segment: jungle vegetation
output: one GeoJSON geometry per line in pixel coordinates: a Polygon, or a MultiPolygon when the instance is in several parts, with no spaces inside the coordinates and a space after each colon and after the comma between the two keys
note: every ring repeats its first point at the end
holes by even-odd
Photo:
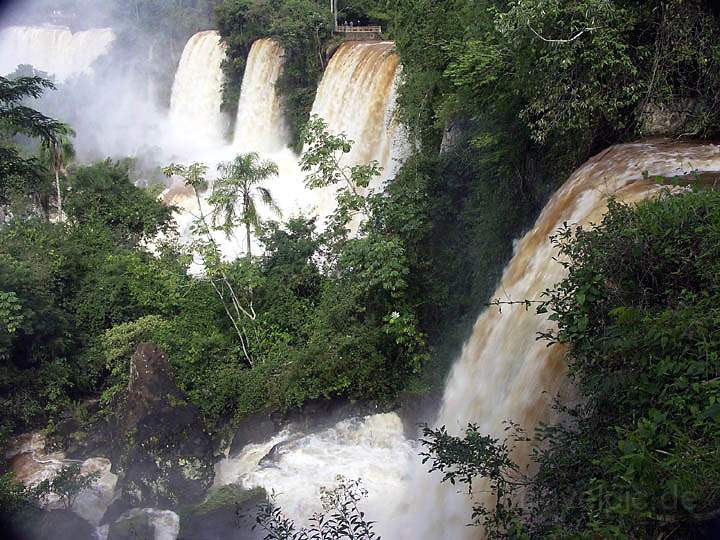
{"type": "MultiPolygon", "coordinates": [[[[208,274],[192,275],[193,254],[176,241],[171,209],[158,201],[157,192],[131,183],[132,160],[72,163],[71,128],[34,110],[31,99],[53,89],[51,82],[35,77],[0,79],[0,448],[10,435],[80,416],[87,398],[100,399],[100,412],[85,423],[99,422],[126,385],[127,360],[138,341],[152,340],[168,352],[179,386],[199,408],[210,431],[216,434],[256,410],[290,410],[316,399],[352,398],[390,405],[401,393],[437,390],[476,313],[486,304],[516,239],[572,169],[603,147],[652,133],[652,113],[680,107],[682,118],[670,135],[712,139],[720,130],[720,14],[711,0],[448,0],[342,0],[340,18],[382,24],[403,61],[398,113],[416,140],[416,150],[384,192],[360,196],[348,186],[366,184],[378,171],[373,164],[327,177],[325,164],[353,143],[309,116],[315,89],[337,41],[325,0],[134,1],[113,3],[130,26],[135,18],[175,44],[166,71],[174,69],[178,45],[196,30],[217,26],[228,46],[226,107],[236,103],[249,46],[259,37],[277,38],[287,53],[281,83],[296,148],[311,146],[302,163],[311,185],[337,187],[340,206],[323,233],[310,218],[258,222],[238,199],[238,176],[217,193],[204,222],[196,225],[194,249],[202,254],[208,274]],[[213,240],[229,221],[242,223],[258,237],[263,252],[223,261],[213,240]],[[366,216],[358,236],[348,234],[348,223],[359,213],[366,216]]],[[[688,535],[718,507],[717,389],[718,196],[700,191],[627,207],[616,203],[597,229],[560,231],[556,239],[566,258],[570,276],[549,293],[546,308],[554,311],[561,330],[548,339],[573,345],[568,363],[587,402],[568,412],[578,422],[549,427],[541,436],[537,477],[522,480],[530,495],[528,507],[477,508],[473,519],[501,538],[633,537],[656,538],[672,529],[688,535]]],[[[493,441],[470,425],[467,438],[452,438],[441,430],[426,433],[429,460],[450,475],[469,470],[469,479],[486,470],[484,461],[463,462],[468,449],[503,465],[493,472],[500,503],[513,494],[506,480],[517,472],[507,453],[514,440],[493,441]]],[[[203,189],[207,172],[201,164],[181,164],[167,169],[193,188],[203,189]]],[[[273,177],[263,174],[259,201],[272,201],[273,177]]],[[[17,488],[4,476],[2,497],[17,488]]]]}

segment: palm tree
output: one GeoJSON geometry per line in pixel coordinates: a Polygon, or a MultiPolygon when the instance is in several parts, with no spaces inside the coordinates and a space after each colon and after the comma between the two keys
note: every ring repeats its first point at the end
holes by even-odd
{"type": "Polygon", "coordinates": [[[257,230],[260,225],[260,218],[258,210],[257,197],[274,212],[280,213],[270,191],[260,184],[270,178],[278,175],[278,167],[273,161],[262,161],[257,153],[238,154],[233,161],[221,163],[218,167],[219,177],[214,184],[213,191],[209,201],[216,209],[213,219],[213,224],[217,225],[218,219],[222,220],[221,228],[229,236],[237,225],[242,224],[245,228],[247,247],[247,259],[251,260],[251,230],[257,230]]]}
{"type": "Polygon", "coordinates": [[[68,126],[63,124],[56,137],[51,140],[44,141],[42,148],[42,159],[47,163],[54,174],[55,183],[58,221],[63,223],[64,217],[62,203],[62,191],[60,181],[60,175],[67,177],[66,163],[75,158],[75,150],[70,140],[75,134],[73,130],[68,126]]]}

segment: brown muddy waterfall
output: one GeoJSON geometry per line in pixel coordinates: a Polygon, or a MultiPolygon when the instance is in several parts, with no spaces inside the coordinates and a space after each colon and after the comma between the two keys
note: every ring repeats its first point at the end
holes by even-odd
{"type": "MultiPolygon", "coordinates": [[[[466,526],[471,520],[472,501],[457,487],[440,483],[438,476],[427,474],[427,465],[419,464],[417,443],[403,439],[400,420],[394,413],[367,417],[354,423],[343,422],[319,434],[303,435],[287,431],[261,445],[251,445],[217,464],[216,485],[240,482],[247,487],[260,486],[278,493],[278,502],[291,517],[301,522],[320,508],[316,494],[338,474],[363,479],[370,494],[365,509],[383,538],[390,540],[464,540],[482,538],[482,530],[466,526]],[[273,447],[277,448],[273,467],[263,467],[260,460],[273,447]]],[[[482,431],[502,438],[504,420],[514,420],[530,432],[542,421],[551,420],[551,399],[567,387],[562,349],[536,340],[536,335],[550,327],[548,319],[522,307],[490,308],[483,311],[450,374],[435,425],[445,425],[452,434],[461,434],[469,422],[478,424],[482,431]]],[[[596,156],[575,172],[550,200],[532,229],[521,239],[493,297],[507,300],[538,299],[541,293],[564,277],[563,267],[552,259],[557,254],[548,238],[564,224],[597,224],[606,210],[609,197],[632,203],[668,188],[654,183],[648,176],[674,177],[696,171],[720,171],[720,147],[704,144],[685,144],[661,141],[614,146],[596,156]]],[[[527,454],[519,450],[516,460],[527,463],[527,454]]]]}
{"type": "MultiPolygon", "coordinates": [[[[566,383],[562,349],[537,340],[535,336],[551,327],[546,316],[538,316],[532,309],[516,308],[488,308],[479,317],[460,357],[449,375],[436,425],[445,425],[452,434],[461,434],[469,422],[477,423],[481,431],[502,438],[505,419],[517,422],[530,432],[542,421],[551,420],[551,402],[566,383]]],[[[597,155],[576,171],[548,203],[534,226],[517,245],[514,257],[506,268],[494,297],[507,300],[538,299],[543,291],[565,277],[562,266],[552,259],[557,255],[548,238],[565,223],[585,225],[601,221],[610,196],[631,204],[668,188],[654,183],[645,176],[675,177],[697,171],[720,171],[720,148],[713,145],[699,145],[663,142],[617,145],[597,155]]],[[[386,538],[429,540],[444,538],[461,540],[482,537],[480,530],[466,526],[470,521],[472,503],[465,493],[459,495],[457,487],[438,483],[439,479],[426,473],[426,467],[419,466],[409,482],[405,497],[386,531],[386,538]]],[[[516,459],[520,464],[527,463],[527,454],[518,453],[516,459]]]]}

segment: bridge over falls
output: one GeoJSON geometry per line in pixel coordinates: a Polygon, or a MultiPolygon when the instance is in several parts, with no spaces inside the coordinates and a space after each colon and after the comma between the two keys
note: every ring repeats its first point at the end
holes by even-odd
{"type": "Polygon", "coordinates": [[[353,26],[345,24],[343,25],[337,25],[335,29],[336,33],[344,35],[346,39],[353,40],[382,40],[382,26],[353,26]]]}
{"type": "Polygon", "coordinates": [[[345,23],[341,25],[338,24],[338,17],[337,0],[330,0],[330,6],[334,21],[335,33],[344,35],[345,38],[349,40],[382,40],[382,30],[381,26],[368,25],[364,26],[345,23]]]}

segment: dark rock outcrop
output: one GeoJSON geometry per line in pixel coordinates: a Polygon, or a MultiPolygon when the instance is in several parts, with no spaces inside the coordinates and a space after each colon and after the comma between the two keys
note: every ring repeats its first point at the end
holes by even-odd
{"type": "Polygon", "coordinates": [[[235,429],[232,441],[230,447],[230,454],[235,455],[241,451],[243,447],[249,444],[259,444],[271,438],[281,430],[280,424],[271,412],[264,411],[252,414],[243,419],[235,429]]]}
{"type": "Polygon", "coordinates": [[[106,523],[113,521],[128,509],[134,507],[175,509],[181,505],[192,504],[202,500],[213,479],[213,450],[210,438],[203,428],[203,422],[198,410],[176,386],[166,354],[153,344],[144,343],[139,345],[131,360],[129,385],[126,398],[118,407],[114,439],[113,472],[119,475],[118,496],[102,520],[106,523]]]}
{"type": "Polygon", "coordinates": [[[129,516],[124,516],[110,525],[107,540],[154,540],[155,536],[155,528],[151,521],[149,516],[145,513],[139,513],[129,516]]]}
{"type": "Polygon", "coordinates": [[[442,392],[438,391],[422,394],[416,394],[408,393],[400,395],[397,400],[397,413],[400,417],[403,423],[405,437],[409,439],[418,439],[422,434],[422,426],[428,424],[432,424],[437,414],[442,398],[442,392]]]}
{"type": "Polygon", "coordinates": [[[661,136],[672,137],[681,135],[686,131],[692,132],[693,128],[689,124],[703,113],[702,105],[693,99],[678,99],[670,103],[647,103],[640,112],[640,131],[644,137],[657,137],[661,136]]]}
{"type": "Polygon", "coordinates": [[[129,511],[124,514],[109,526],[107,540],[154,540],[160,538],[176,537],[179,530],[179,516],[171,511],[165,511],[153,509],[141,509],[137,508],[129,511]]]}
{"type": "Polygon", "coordinates": [[[253,530],[258,506],[266,501],[266,493],[261,489],[247,490],[235,485],[227,485],[212,491],[203,503],[182,510],[180,514],[180,532],[177,540],[259,540],[265,537],[263,530],[253,530]]]}
{"type": "Polygon", "coordinates": [[[78,515],[70,511],[62,510],[54,510],[50,511],[44,511],[39,514],[31,535],[32,540],[95,540],[96,538],[94,527],[87,521],[78,515]]]}

